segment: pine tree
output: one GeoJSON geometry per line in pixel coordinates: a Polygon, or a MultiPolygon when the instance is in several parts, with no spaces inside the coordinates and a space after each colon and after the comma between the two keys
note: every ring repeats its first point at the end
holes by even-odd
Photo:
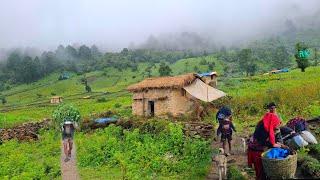
{"type": "Polygon", "coordinates": [[[169,76],[172,72],[171,68],[163,62],[160,63],[159,72],[160,76],[169,76]]]}

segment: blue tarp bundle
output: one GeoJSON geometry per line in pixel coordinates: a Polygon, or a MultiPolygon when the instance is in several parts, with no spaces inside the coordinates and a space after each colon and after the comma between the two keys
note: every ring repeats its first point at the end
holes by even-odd
{"type": "Polygon", "coordinates": [[[281,69],[280,72],[289,72],[289,69],[285,68],[283,69],[281,69]]]}
{"type": "Polygon", "coordinates": [[[99,118],[94,121],[99,124],[103,124],[112,122],[116,122],[118,119],[115,117],[111,117],[107,118],[99,118]]]}
{"type": "Polygon", "coordinates": [[[289,154],[290,153],[288,149],[277,148],[273,148],[267,152],[265,156],[270,159],[282,159],[286,158],[289,154]]]}

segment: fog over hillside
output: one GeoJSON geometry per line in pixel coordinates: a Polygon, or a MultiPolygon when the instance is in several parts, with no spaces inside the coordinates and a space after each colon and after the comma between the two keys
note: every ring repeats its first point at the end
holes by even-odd
{"type": "Polygon", "coordinates": [[[146,48],[179,49],[200,49],[204,47],[218,47],[222,45],[229,46],[240,44],[252,40],[280,34],[284,32],[292,25],[297,29],[306,28],[320,28],[320,1],[314,0],[301,1],[297,0],[246,0],[242,1],[232,0],[221,1],[217,0],[205,0],[201,1],[191,0],[167,0],[157,1],[141,0],[133,1],[125,0],[111,1],[89,0],[30,0],[26,1],[12,0],[3,0],[0,6],[0,20],[1,24],[0,37],[0,48],[32,47],[44,50],[56,48],[60,44],[64,45],[73,44],[96,44],[103,50],[118,50],[128,46],[138,48],[142,47],[146,48]]]}

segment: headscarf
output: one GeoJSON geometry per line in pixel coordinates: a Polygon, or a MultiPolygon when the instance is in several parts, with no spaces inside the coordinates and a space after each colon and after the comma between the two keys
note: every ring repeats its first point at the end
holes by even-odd
{"type": "Polygon", "coordinates": [[[274,113],[271,113],[269,112],[265,114],[262,120],[264,125],[265,130],[269,133],[269,139],[271,144],[274,145],[276,143],[275,140],[275,134],[274,130],[279,126],[281,122],[278,116],[274,113]]]}

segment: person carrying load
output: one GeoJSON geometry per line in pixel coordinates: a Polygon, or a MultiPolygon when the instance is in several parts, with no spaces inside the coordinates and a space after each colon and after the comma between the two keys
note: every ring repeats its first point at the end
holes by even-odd
{"type": "Polygon", "coordinates": [[[62,125],[62,137],[64,148],[65,158],[66,156],[65,162],[69,161],[70,157],[71,159],[71,154],[73,143],[73,141],[74,133],[76,125],[74,122],[70,121],[64,121],[64,123],[62,125]]]}
{"type": "Polygon", "coordinates": [[[219,121],[219,123],[227,117],[231,118],[230,120],[232,120],[232,112],[230,108],[228,106],[224,106],[220,108],[216,115],[216,119],[218,123],[219,121]]]}
{"type": "Polygon", "coordinates": [[[280,131],[279,127],[281,123],[281,121],[276,112],[276,105],[275,103],[271,103],[267,105],[268,111],[268,112],[264,115],[261,121],[259,121],[257,125],[253,135],[250,139],[249,143],[248,144],[248,164],[251,168],[253,164],[254,166],[255,171],[257,180],[262,180],[266,179],[266,176],[263,170],[261,155],[266,149],[274,147],[287,147],[281,143],[281,136],[277,136],[280,138],[276,138],[276,134],[280,133],[280,131]]]}
{"type": "Polygon", "coordinates": [[[222,147],[227,156],[229,156],[231,151],[232,135],[233,131],[236,132],[236,130],[231,120],[231,115],[226,117],[222,120],[220,120],[219,126],[217,130],[217,135],[218,137],[221,133],[221,139],[222,147]],[[228,153],[226,153],[226,142],[228,142],[229,149],[228,153]]]}

